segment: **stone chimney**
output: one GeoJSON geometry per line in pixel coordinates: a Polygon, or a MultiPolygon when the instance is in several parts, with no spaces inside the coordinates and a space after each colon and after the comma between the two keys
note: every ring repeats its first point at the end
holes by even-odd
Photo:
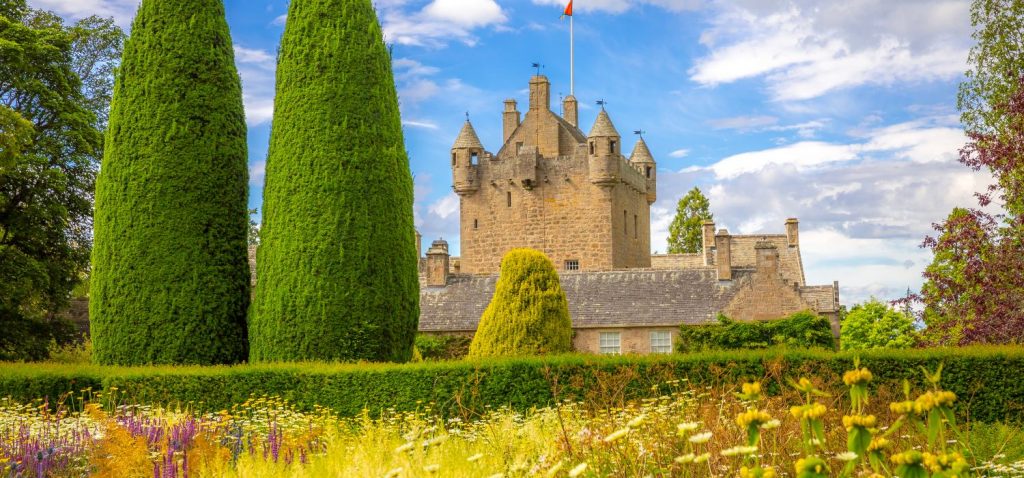
{"type": "Polygon", "coordinates": [[[799,245],[799,235],[798,218],[788,218],[785,223],[788,246],[794,247],[799,245]]]}
{"type": "Polygon", "coordinates": [[[426,253],[426,286],[441,287],[446,286],[447,282],[449,266],[449,259],[448,244],[444,239],[439,239],[432,242],[431,246],[426,253]]]}
{"type": "Polygon", "coordinates": [[[503,143],[508,141],[508,140],[520,123],[521,119],[520,113],[517,109],[517,102],[513,99],[507,99],[504,101],[503,124],[503,143]]]}
{"type": "Polygon", "coordinates": [[[758,274],[765,274],[771,276],[777,275],[779,269],[778,265],[779,255],[777,248],[772,242],[763,239],[755,244],[756,262],[756,269],[758,274]]]}
{"type": "Polygon", "coordinates": [[[731,258],[730,233],[725,229],[720,229],[715,237],[715,264],[717,268],[718,277],[719,281],[732,280],[731,267],[731,258]]]}
{"type": "Polygon", "coordinates": [[[563,104],[563,117],[567,122],[576,127],[578,127],[578,104],[576,98],[572,95],[564,97],[563,104]]]}
{"type": "Polygon", "coordinates": [[[416,229],[415,234],[416,248],[417,254],[417,258],[421,258],[422,256],[422,235],[416,229]]]}
{"type": "Polygon", "coordinates": [[[546,76],[540,75],[536,75],[531,78],[529,84],[530,97],[529,110],[541,110],[550,111],[550,83],[546,76]]]}
{"type": "Polygon", "coordinates": [[[714,264],[715,232],[715,222],[710,220],[705,220],[703,224],[702,233],[702,247],[704,258],[704,266],[710,266],[714,264]]]}

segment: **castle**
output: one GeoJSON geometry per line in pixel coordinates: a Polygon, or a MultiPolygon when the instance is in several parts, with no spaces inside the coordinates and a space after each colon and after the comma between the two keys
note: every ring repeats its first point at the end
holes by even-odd
{"type": "Polygon", "coordinates": [[[733,235],[709,222],[703,225],[703,253],[650,255],[650,206],[656,199],[657,176],[655,160],[641,135],[628,158],[622,154],[622,139],[603,107],[587,135],[578,127],[578,102],[571,94],[562,101],[562,117],[550,110],[550,82],[539,74],[529,81],[529,106],[523,119],[514,99],[505,100],[502,114],[503,144],[496,154],[486,151],[468,118],[450,150],[453,187],[460,199],[460,257],[450,257],[446,241],[434,240],[421,262],[421,332],[471,334],[493,293],[503,254],[514,247],[530,247],[544,252],[555,264],[568,299],[575,331],[574,344],[577,350],[606,353],[671,352],[677,327],[711,323],[719,312],[738,320],[767,320],[808,309],[830,318],[838,335],[838,284],[806,286],[799,246],[799,224],[796,218],[786,219],[784,235],[733,235]]]}

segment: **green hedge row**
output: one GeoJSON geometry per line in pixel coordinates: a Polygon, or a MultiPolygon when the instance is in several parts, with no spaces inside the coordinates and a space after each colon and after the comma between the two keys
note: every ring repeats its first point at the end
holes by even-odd
{"type": "MultiPolygon", "coordinates": [[[[433,408],[445,414],[468,416],[505,405],[520,410],[551,404],[558,400],[582,400],[593,406],[616,406],[628,400],[668,393],[670,380],[685,378],[693,385],[732,386],[749,379],[763,380],[769,393],[779,392],[787,377],[812,376],[821,378],[841,395],[841,374],[852,366],[855,353],[771,350],[652,356],[588,356],[584,355],[392,365],[300,363],[202,367],[133,367],[61,366],[46,364],[0,364],[0,394],[23,402],[47,396],[51,399],[89,387],[99,390],[116,386],[129,401],[166,404],[189,403],[201,410],[221,410],[246,400],[251,395],[280,395],[304,410],[316,404],[327,406],[344,415],[355,415],[367,408],[373,416],[385,409],[416,410],[434,402],[433,408]]],[[[944,364],[942,386],[957,393],[959,412],[970,419],[988,421],[1024,421],[1024,347],[988,347],[976,348],[861,352],[861,362],[875,373],[872,386],[886,388],[893,400],[907,378],[918,392],[924,388],[922,367],[932,370],[944,364]]]]}
{"type": "Polygon", "coordinates": [[[806,310],[797,312],[781,319],[749,322],[733,320],[719,313],[716,324],[695,326],[683,324],[677,334],[677,352],[693,352],[706,350],[755,349],[776,346],[835,349],[835,341],[829,320],[812,311],[806,310]]]}

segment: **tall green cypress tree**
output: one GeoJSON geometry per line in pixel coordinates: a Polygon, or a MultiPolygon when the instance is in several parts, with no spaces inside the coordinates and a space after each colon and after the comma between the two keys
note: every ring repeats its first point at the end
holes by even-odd
{"type": "Polygon", "coordinates": [[[370,0],[291,0],[279,54],[274,117],[267,161],[256,290],[250,316],[251,360],[351,360],[406,361],[410,358],[419,315],[418,277],[413,224],[413,186],[404,144],[389,54],[370,0]]]}
{"type": "Polygon", "coordinates": [[[180,363],[229,363],[247,359],[246,316],[250,290],[247,251],[248,216],[247,211],[248,180],[246,130],[239,77],[234,64],[233,48],[221,0],[143,0],[125,48],[113,95],[104,157],[97,181],[90,305],[91,330],[96,361],[105,364],[180,363]]]}

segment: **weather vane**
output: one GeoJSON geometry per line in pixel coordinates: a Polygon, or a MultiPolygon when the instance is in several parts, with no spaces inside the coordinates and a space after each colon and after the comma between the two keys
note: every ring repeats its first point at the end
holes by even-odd
{"type": "Polygon", "coordinates": [[[537,72],[537,76],[540,76],[540,71],[543,67],[543,65],[539,63],[535,62],[531,64],[533,68],[536,68],[537,72]]]}
{"type": "Polygon", "coordinates": [[[640,136],[642,140],[644,132],[646,131],[640,130],[634,130],[634,132],[633,133],[640,136]]]}
{"type": "Polygon", "coordinates": [[[604,106],[605,106],[607,102],[603,99],[599,99],[601,100],[597,100],[596,103],[597,105],[601,106],[602,110],[604,110],[604,106]]]}
{"type": "Polygon", "coordinates": [[[469,113],[467,110],[465,113],[466,121],[468,122],[470,120],[469,113]]]}

